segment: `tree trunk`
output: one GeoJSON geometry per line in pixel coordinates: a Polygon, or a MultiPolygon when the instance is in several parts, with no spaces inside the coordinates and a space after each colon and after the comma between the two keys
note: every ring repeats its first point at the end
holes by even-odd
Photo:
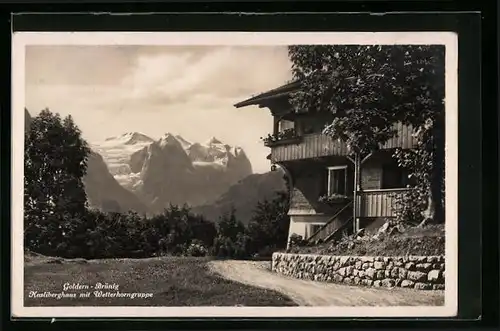
{"type": "Polygon", "coordinates": [[[435,212],[436,208],[435,200],[433,196],[433,191],[430,187],[428,193],[428,197],[427,208],[422,213],[423,219],[421,223],[420,222],[419,227],[423,227],[427,225],[435,222],[435,212]]]}
{"type": "Polygon", "coordinates": [[[445,171],[444,167],[445,163],[445,139],[444,116],[440,115],[435,121],[432,130],[433,147],[432,158],[432,168],[428,192],[428,202],[426,210],[423,213],[423,220],[420,226],[424,226],[430,223],[438,224],[444,222],[444,201],[443,197],[444,195],[443,188],[445,171]]]}
{"type": "Polygon", "coordinates": [[[445,172],[445,137],[444,114],[440,114],[437,118],[434,126],[433,127],[433,139],[434,145],[433,160],[433,169],[431,177],[431,183],[430,183],[433,202],[434,206],[434,216],[433,214],[434,223],[440,223],[444,222],[443,187],[445,172]]]}

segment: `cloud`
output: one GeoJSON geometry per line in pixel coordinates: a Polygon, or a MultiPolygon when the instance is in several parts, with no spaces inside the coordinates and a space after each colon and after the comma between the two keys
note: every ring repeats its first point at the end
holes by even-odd
{"type": "Polygon", "coordinates": [[[220,98],[237,98],[245,95],[254,94],[283,83],[290,78],[290,66],[286,54],[286,48],[266,47],[222,47],[215,48],[201,56],[197,56],[187,48],[184,53],[170,54],[144,55],[139,57],[133,70],[129,76],[124,79],[123,84],[131,90],[130,99],[146,99],[150,102],[164,103],[166,99],[172,102],[184,102],[198,95],[210,95],[220,98]]]}
{"type": "Polygon", "coordinates": [[[191,47],[125,47],[97,46],[48,47],[43,49],[29,50],[26,60],[26,105],[33,114],[46,107],[63,115],[71,114],[87,139],[92,142],[131,131],[141,131],[155,138],[166,132],[177,133],[192,141],[205,141],[213,135],[232,145],[239,145],[245,149],[256,171],[267,171],[270,167],[265,157],[270,151],[258,140],[272,129],[272,119],[268,110],[255,108],[234,109],[233,104],[263,91],[279,86],[291,78],[290,65],[285,47],[191,47]]]}

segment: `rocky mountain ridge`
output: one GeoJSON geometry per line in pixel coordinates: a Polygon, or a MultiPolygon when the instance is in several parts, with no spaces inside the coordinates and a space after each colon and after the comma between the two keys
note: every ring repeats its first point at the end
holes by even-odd
{"type": "MultiPolygon", "coordinates": [[[[180,136],[168,133],[156,140],[140,132],[129,132],[122,135],[108,138],[98,144],[91,144],[92,153],[89,157],[87,172],[84,181],[89,203],[93,207],[112,212],[125,212],[131,210],[141,213],[154,214],[162,211],[171,204],[181,205],[185,203],[193,207],[195,212],[199,213],[214,221],[233,206],[237,209],[237,216],[246,222],[249,218],[257,202],[266,198],[271,198],[275,191],[284,190],[284,182],[280,173],[252,174],[252,166],[243,149],[239,147],[226,144],[214,137],[203,143],[192,143],[180,136]]],[[[32,118],[26,110],[26,130],[32,118]]]]}

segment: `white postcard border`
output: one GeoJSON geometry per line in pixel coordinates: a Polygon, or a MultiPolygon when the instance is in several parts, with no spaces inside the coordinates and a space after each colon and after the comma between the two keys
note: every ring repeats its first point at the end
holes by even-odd
{"type": "Polygon", "coordinates": [[[447,317],[456,315],[458,306],[458,38],[454,32],[14,32],[12,39],[12,171],[11,184],[12,196],[11,217],[12,231],[11,235],[12,243],[11,277],[12,281],[11,296],[12,315],[16,317],[159,317],[372,317],[447,317]],[[445,170],[446,174],[445,200],[446,212],[445,234],[446,284],[444,306],[392,307],[207,307],[56,307],[23,307],[24,285],[23,210],[25,71],[25,47],[32,45],[208,45],[291,45],[294,44],[431,44],[446,45],[446,90],[445,94],[446,124],[445,170]]]}

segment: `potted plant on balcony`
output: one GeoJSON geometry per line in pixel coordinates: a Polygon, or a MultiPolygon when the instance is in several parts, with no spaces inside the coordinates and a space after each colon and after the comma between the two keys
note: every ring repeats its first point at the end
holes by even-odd
{"type": "Polygon", "coordinates": [[[329,204],[340,204],[345,203],[349,201],[349,197],[345,195],[341,194],[333,193],[334,194],[324,195],[319,197],[319,202],[329,204]]]}
{"type": "Polygon", "coordinates": [[[272,134],[268,134],[268,136],[264,138],[265,137],[261,137],[261,139],[264,143],[265,146],[271,146],[279,144],[283,142],[284,143],[292,142],[293,141],[300,138],[297,134],[295,130],[293,128],[289,129],[272,134]]]}

